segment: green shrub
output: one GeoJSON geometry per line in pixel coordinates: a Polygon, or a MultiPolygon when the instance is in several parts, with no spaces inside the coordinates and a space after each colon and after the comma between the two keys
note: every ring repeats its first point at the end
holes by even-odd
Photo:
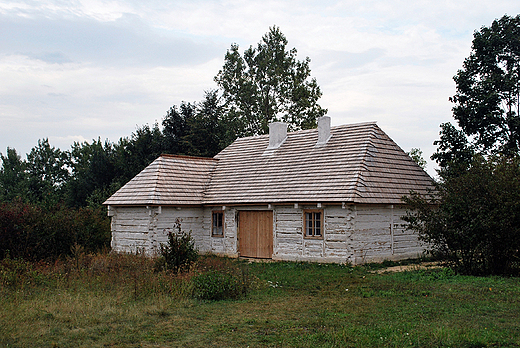
{"type": "Polygon", "coordinates": [[[17,289],[32,285],[37,285],[42,283],[42,277],[34,268],[32,263],[21,259],[11,259],[8,254],[3,260],[0,260],[0,288],[17,289]]]}
{"type": "Polygon", "coordinates": [[[256,287],[258,278],[250,275],[249,268],[249,264],[223,257],[212,255],[204,255],[197,264],[197,270],[198,274],[191,279],[193,287],[193,297],[197,299],[214,301],[228,299],[236,299],[245,296],[252,287],[256,287]]]}
{"type": "Polygon", "coordinates": [[[403,219],[409,223],[409,228],[417,232],[422,241],[426,242],[434,256],[443,257],[453,269],[462,274],[479,275],[520,275],[519,261],[520,257],[520,158],[495,157],[487,158],[476,156],[470,166],[456,176],[449,175],[442,177],[442,181],[438,183],[436,193],[430,197],[423,197],[416,193],[404,199],[411,210],[403,219]]]}
{"type": "Polygon", "coordinates": [[[17,201],[13,202],[0,204],[0,258],[5,258],[8,254],[15,259],[20,258],[34,261],[71,255],[73,246],[78,245],[88,252],[95,252],[109,247],[111,235],[110,230],[110,221],[104,210],[88,208],[73,209],[60,205],[49,207],[42,207],[17,201]]]}
{"type": "Polygon", "coordinates": [[[215,301],[227,299],[235,299],[243,295],[242,280],[235,275],[216,271],[211,271],[211,272],[200,274],[192,278],[193,286],[193,296],[198,299],[205,300],[215,301]]]}
{"type": "Polygon", "coordinates": [[[178,231],[176,232],[169,231],[167,235],[168,237],[168,243],[166,244],[161,243],[159,251],[160,256],[157,261],[156,266],[156,270],[169,270],[177,273],[180,271],[189,271],[192,263],[196,261],[198,257],[198,255],[193,238],[191,237],[191,233],[182,233],[180,222],[178,218],[173,227],[178,231]]]}

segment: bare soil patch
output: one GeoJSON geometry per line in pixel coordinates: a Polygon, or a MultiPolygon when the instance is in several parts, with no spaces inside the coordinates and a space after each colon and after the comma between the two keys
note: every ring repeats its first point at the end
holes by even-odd
{"type": "Polygon", "coordinates": [[[400,272],[417,270],[424,269],[429,269],[440,268],[443,266],[438,262],[422,262],[424,263],[417,264],[401,265],[389,267],[373,271],[371,272],[380,274],[385,273],[400,272]]]}

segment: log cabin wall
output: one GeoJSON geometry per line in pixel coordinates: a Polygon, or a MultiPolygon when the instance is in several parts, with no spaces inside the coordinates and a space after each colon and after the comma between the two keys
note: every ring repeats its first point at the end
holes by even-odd
{"type": "MultiPolygon", "coordinates": [[[[304,236],[303,214],[306,209],[315,209],[317,206],[273,206],[273,260],[309,261],[359,264],[387,260],[395,260],[419,256],[424,249],[420,244],[416,235],[406,229],[401,218],[405,213],[404,207],[391,205],[351,205],[344,208],[340,206],[324,206],[322,210],[324,219],[323,223],[324,229],[322,238],[308,238],[304,236]]],[[[224,232],[222,237],[215,237],[211,235],[212,221],[212,212],[221,208],[210,207],[200,208],[150,207],[121,207],[113,208],[112,223],[112,250],[120,252],[137,252],[144,251],[150,255],[157,253],[160,243],[166,243],[168,231],[176,232],[176,222],[179,221],[183,232],[190,232],[200,253],[208,252],[237,258],[240,254],[238,238],[238,220],[240,211],[251,210],[268,210],[263,206],[248,206],[246,207],[229,207],[224,210],[224,232]]]]}
{"type": "Polygon", "coordinates": [[[206,244],[202,222],[204,210],[201,208],[194,208],[158,207],[123,206],[119,207],[112,207],[112,220],[111,224],[112,234],[111,246],[113,251],[122,252],[139,252],[143,251],[148,255],[153,255],[158,252],[160,243],[167,243],[167,235],[169,231],[177,232],[176,223],[178,221],[183,232],[190,232],[198,248],[204,249],[206,244]]]}
{"type": "Polygon", "coordinates": [[[284,260],[310,261],[361,264],[367,262],[374,262],[386,260],[394,260],[418,256],[425,250],[420,244],[416,235],[406,229],[401,218],[405,213],[405,208],[385,205],[352,205],[345,208],[338,206],[323,207],[324,217],[324,229],[323,238],[319,239],[305,238],[303,230],[303,210],[314,208],[316,206],[303,206],[297,209],[290,207],[276,207],[275,212],[275,234],[273,259],[284,260]]]}

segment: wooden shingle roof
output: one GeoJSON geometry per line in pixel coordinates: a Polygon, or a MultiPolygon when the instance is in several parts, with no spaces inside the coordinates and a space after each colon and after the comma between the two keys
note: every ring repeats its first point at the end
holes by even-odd
{"type": "Polygon", "coordinates": [[[402,203],[401,198],[412,190],[423,193],[432,187],[432,179],[394,142],[374,122],[330,127],[331,137],[325,145],[316,145],[318,138],[318,129],[313,129],[288,133],[286,139],[278,149],[266,150],[269,143],[269,135],[240,138],[212,159],[165,155],[160,157],[105,202],[111,205],[166,205],[209,204],[229,205],[238,204],[297,203],[363,203],[396,204],[402,203]]]}
{"type": "Polygon", "coordinates": [[[270,152],[266,151],[269,141],[268,135],[238,139],[215,157],[219,162],[213,174],[204,199],[205,204],[288,203],[320,202],[373,203],[396,204],[402,203],[401,198],[412,190],[425,193],[433,180],[394,142],[374,123],[364,123],[331,127],[331,137],[325,145],[317,146],[318,130],[314,129],[289,133],[284,143],[277,149],[270,152]]]}
{"type": "Polygon", "coordinates": [[[109,198],[104,204],[109,205],[199,205],[203,203],[203,198],[204,192],[209,182],[210,176],[217,162],[217,159],[171,155],[162,155],[147,167],[109,198]]]}

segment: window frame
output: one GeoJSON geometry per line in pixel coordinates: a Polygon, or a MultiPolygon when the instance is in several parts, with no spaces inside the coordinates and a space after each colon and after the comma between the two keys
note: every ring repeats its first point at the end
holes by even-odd
{"type": "Polygon", "coordinates": [[[324,213],[323,209],[304,209],[303,212],[303,232],[304,238],[309,239],[323,239],[324,237],[324,213]],[[320,227],[319,225],[320,230],[320,234],[316,236],[316,230],[315,221],[316,223],[315,215],[313,215],[317,213],[321,214],[320,215],[320,227]],[[308,233],[308,228],[309,228],[307,224],[308,221],[307,214],[312,214],[313,225],[312,229],[312,233],[310,236],[308,233]]]}
{"type": "Polygon", "coordinates": [[[212,212],[211,232],[211,236],[214,237],[223,238],[224,236],[225,228],[224,230],[225,222],[224,224],[225,216],[224,211],[222,210],[216,210],[212,212]],[[216,227],[215,225],[215,216],[217,216],[220,214],[221,216],[221,226],[218,226],[218,222],[217,220],[217,225],[216,227]],[[221,227],[221,233],[216,233],[215,228],[221,227]]]}

